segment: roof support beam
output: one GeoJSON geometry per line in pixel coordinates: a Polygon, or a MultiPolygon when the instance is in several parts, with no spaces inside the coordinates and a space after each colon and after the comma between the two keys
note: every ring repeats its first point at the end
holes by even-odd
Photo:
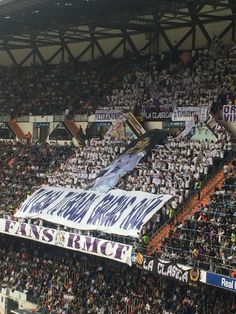
{"type": "Polygon", "coordinates": [[[110,56],[112,56],[113,55],[115,51],[117,51],[118,48],[123,45],[124,41],[123,37],[122,40],[107,54],[110,56]]]}
{"type": "Polygon", "coordinates": [[[193,24],[192,29],[192,50],[195,50],[196,44],[196,26],[197,25],[193,24]]]}
{"type": "Polygon", "coordinates": [[[48,64],[50,64],[55,58],[62,50],[62,47],[61,47],[57,50],[56,51],[46,62],[48,64]]]}
{"type": "Polygon", "coordinates": [[[154,23],[155,21],[155,26],[157,29],[156,31],[160,33],[165,41],[170,50],[173,51],[174,49],[174,48],[166,33],[165,32],[165,31],[161,24],[161,19],[160,15],[155,13],[154,15],[153,13],[154,23]]]}
{"type": "Polygon", "coordinates": [[[204,26],[200,20],[196,15],[195,17],[194,15],[193,20],[196,24],[197,25],[198,25],[200,29],[207,41],[210,46],[211,42],[211,39],[209,35],[204,26]]]}
{"type": "Polygon", "coordinates": [[[167,35],[162,27],[160,25],[159,29],[162,36],[170,50],[173,51],[174,49],[174,48],[167,35]]]}
{"type": "Polygon", "coordinates": [[[191,28],[177,43],[175,46],[175,49],[178,49],[184,42],[193,32],[193,29],[191,28]]]}
{"type": "MultiPolygon", "coordinates": [[[[72,61],[76,62],[77,58],[73,57],[74,52],[70,46],[70,43],[89,42],[93,41],[93,48],[95,48],[95,58],[97,54],[107,57],[108,53],[100,40],[112,37],[119,38],[114,45],[118,45],[118,48],[111,49],[112,54],[126,42],[126,46],[131,50],[133,54],[138,55],[144,51],[149,51],[148,47],[154,47],[158,42],[158,37],[153,38],[149,37],[150,41],[145,42],[143,47],[139,48],[133,38],[132,34],[143,33],[159,33],[163,38],[166,44],[171,50],[180,49],[186,41],[190,41],[195,42],[194,31],[197,26],[202,33],[201,35],[210,45],[211,39],[211,35],[208,31],[207,25],[219,21],[229,21],[227,25],[232,22],[232,25],[224,29],[219,36],[222,38],[230,33],[232,28],[232,39],[235,39],[236,0],[194,0],[181,1],[171,0],[167,3],[165,0],[148,2],[145,6],[139,6],[139,4],[133,8],[126,8],[125,12],[121,11],[120,4],[109,12],[111,18],[100,18],[96,16],[91,17],[77,4],[67,8],[71,14],[69,19],[63,8],[57,8],[61,13],[54,11],[51,12],[55,18],[52,24],[48,15],[47,11],[40,10],[40,15],[45,13],[44,19],[38,19],[36,15],[32,15],[26,16],[26,20],[19,17],[19,21],[17,15],[17,11],[15,16],[17,23],[13,23],[13,20],[2,19],[0,30],[2,37],[0,41],[0,50],[5,48],[2,40],[6,39],[8,46],[8,54],[13,62],[11,53],[18,63],[13,45],[20,49],[24,47],[33,48],[32,41],[37,46],[36,59],[41,63],[45,59],[43,51],[40,56],[41,47],[56,46],[55,50],[61,45],[66,60],[67,54],[72,61]],[[168,36],[168,30],[181,29],[185,32],[184,27],[188,27],[187,32],[176,44],[172,37],[168,36]],[[111,19],[114,12],[119,15],[127,14],[124,19],[111,19]],[[32,28],[29,29],[25,27],[32,20],[32,28]],[[60,30],[62,31],[63,37],[62,44],[60,38],[60,30]],[[33,37],[30,33],[34,33],[33,37]]],[[[102,4],[99,2],[98,6],[100,9],[102,4]]],[[[27,57],[25,53],[24,58],[27,57]]]]}
{"type": "Polygon", "coordinates": [[[19,63],[19,66],[23,66],[28,59],[32,56],[34,51],[32,50],[28,53],[30,54],[27,54],[23,60],[19,63]]]}
{"type": "Polygon", "coordinates": [[[62,50],[62,51],[66,51],[70,59],[70,62],[71,60],[74,64],[75,63],[75,59],[66,42],[65,41],[64,37],[62,34],[60,37],[61,44],[63,49],[62,50]]]}
{"type": "Polygon", "coordinates": [[[158,35],[160,34],[156,33],[155,34],[139,51],[139,53],[143,52],[144,51],[156,40],[158,43],[158,35]]]}
{"type": "Polygon", "coordinates": [[[199,5],[199,7],[197,9],[198,13],[199,12],[204,8],[205,4],[203,4],[199,5]]]}
{"type": "Polygon", "coordinates": [[[235,0],[229,0],[230,7],[232,12],[232,14],[236,15],[236,5],[235,0]]]}
{"type": "Polygon", "coordinates": [[[93,32],[95,30],[92,28],[91,27],[89,31],[92,42],[97,48],[101,54],[103,58],[106,58],[106,55],[102,48],[93,32]]]}
{"type": "Polygon", "coordinates": [[[10,58],[15,66],[18,67],[18,64],[14,56],[11,51],[7,45],[7,43],[5,43],[5,49],[10,58]]]}
{"type": "Polygon", "coordinates": [[[37,55],[38,56],[40,61],[41,61],[42,65],[46,64],[46,61],[39,50],[35,43],[32,43],[32,47],[35,53],[35,55],[37,55]]]}
{"type": "Polygon", "coordinates": [[[35,68],[36,64],[36,53],[34,49],[33,51],[33,65],[35,68]]]}
{"type": "Polygon", "coordinates": [[[232,26],[232,41],[235,41],[236,39],[236,21],[235,20],[231,23],[233,23],[232,26]]]}
{"type": "Polygon", "coordinates": [[[233,26],[233,22],[231,22],[222,32],[219,36],[220,40],[221,39],[231,30],[233,26]]]}
{"type": "Polygon", "coordinates": [[[90,43],[76,58],[76,60],[80,60],[84,54],[92,48],[92,43],[90,43]]]}
{"type": "Polygon", "coordinates": [[[129,35],[127,31],[128,30],[122,29],[122,32],[125,39],[129,45],[131,49],[136,56],[139,56],[139,53],[137,48],[129,35]]]}
{"type": "Polygon", "coordinates": [[[94,50],[95,46],[94,42],[92,42],[91,51],[91,59],[94,60],[94,52],[95,48],[94,50]]]}
{"type": "Polygon", "coordinates": [[[209,45],[211,44],[211,39],[202,22],[199,18],[197,14],[198,14],[198,12],[196,8],[196,6],[192,5],[191,7],[189,4],[188,9],[193,23],[199,27],[202,33],[206,39],[209,45]]]}
{"type": "Polygon", "coordinates": [[[232,26],[232,41],[235,41],[236,39],[236,34],[235,36],[236,30],[236,5],[235,0],[229,0],[230,7],[233,15],[232,26]]]}

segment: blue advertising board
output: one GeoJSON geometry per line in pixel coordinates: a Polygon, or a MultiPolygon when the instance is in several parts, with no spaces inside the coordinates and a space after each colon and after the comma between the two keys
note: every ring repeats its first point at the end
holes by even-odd
{"type": "Polygon", "coordinates": [[[233,292],[236,292],[236,279],[229,277],[212,273],[208,272],[206,274],[206,284],[208,284],[221,288],[229,290],[233,292]]]}

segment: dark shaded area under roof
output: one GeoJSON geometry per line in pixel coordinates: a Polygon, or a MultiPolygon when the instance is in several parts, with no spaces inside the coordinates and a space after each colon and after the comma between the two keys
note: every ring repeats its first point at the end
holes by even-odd
{"type": "MultiPolygon", "coordinates": [[[[156,22],[158,23],[164,13],[168,13],[173,14],[173,21],[169,20],[165,22],[165,27],[173,28],[177,26],[176,18],[179,11],[185,7],[188,11],[181,13],[186,17],[192,14],[197,15],[201,6],[211,4],[214,11],[214,6],[220,5],[224,7],[232,7],[232,12],[235,7],[235,1],[205,0],[185,0],[181,1],[171,0],[112,0],[6,0],[0,3],[0,36],[25,32],[36,32],[40,30],[49,30],[57,27],[61,27],[71,25],[88,25],[92,28],[99,26],[104,26],[110,28],[122,28],[127,29],[130,27],[139,30],[143,29],[149,31],[155,31],[156,25],[152,19],[137,20],[136,26],[130,23],[131,18],[135,20],[139,15],[156,15],[156,22]]],[[[209,12],[204,18],[210,18],[209,12]]],[[[190,23],[185,23],[185,26],[190,25],[190,23]]],[[[228,19],[233,19],[229,15],[228,19]]],[[[216,16],[216,19],[221,18],[216,16]]]]}
{"type": "MultiPolygon", "coordinates": [[[[236,26],[236,0],[230,0],[115,0],[1,0],[0,5],[0,50],[5,50],[12,60],[13,64],[17,65],[11,50],[20,49],[31,49],[29,56],[33,53],[39,56],[41,63],[46,63],[38,48],[52,46],[58,46],[66,51],[73,62],[81,57],[80,55],[75,58],[72,54],[68,45],[75,43],[85,42],[89,45],[81,54],[85,53],[92,45],[97,47],[103,57],[108,57],[98,41],[105,39],[117,38],[121,40],[117,47],[126,41],[134,54],[138,56],[140,52],[132,41],[132,36],[142,33],[147,34],[148,38],[146,46],[148,46],[157,39],[160,33],[170,51],[178,49],[189,36],[193,37],[192,42],[196,43],[195,32],[196,26],[200,29],[208,44],[211,45],[211,37],[208,33],[206,25],[223,21],[229,23],[218,37],[223,38],[228,32],[232,32],[232,40],[235,40],[236,26]],[[172,30],[178,32],[181,28],[186,30],[186,34],[177,42],[173,44],[168,37],[167,31],[172,30]]],[[[20,65],[28,59],[27,54],[20,65]]]]}

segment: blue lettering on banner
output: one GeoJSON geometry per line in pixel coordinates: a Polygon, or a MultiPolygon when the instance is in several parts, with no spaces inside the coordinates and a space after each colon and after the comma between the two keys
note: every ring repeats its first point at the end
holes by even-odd
{"type": "MultiPolygon", "coordinates": [[[[64,195],[62,200],[51,208],[49,210],[48,208],[47,214],[53,215],[55,211],[58,214],[56,215],[61,216],[63,212],[64,211],[62,210],[66,208],[66,204],[71,202],[72,198],[74,200],[73,196],[78,197],[78,193],[74,192],[69,192],[65,195],[64,195]]],[[[79,195],[80,197],[80,194],[79,195]]]]}
{"type": "Polygon", "coordinates": [[[236,279],[229,277],[216,274],[208,272],[206,274],[206,284],[208,284],[225,289],[235,292],[236,292],[236,279]]]}
{"type": "Polygon", "coordinates": [[[84,198],[79,202],[77,202],[71,205],[71,207],[68,207],[67,211],[63,214],[63,218],[74,221],[75,222],[80,222],[83,218],[89,209],[91,205],[98,197],[97,195],[93,193],[92,195],[84,195],[84,198]]]}
{"type": "Polygon", "coordinates": [[[99,196],[98,196],[94,193],[83,192],[78,194],[78,192],[70,192],[66,194],[65,198],[64,198],[46,213],[52,215],[56,212],[58,217],[62,217],[71,221],[78,222],[80,222],[83,218],[92,204],[99,196]]]}
{"type": "Polygon", "coordinates": [[[15,216],[25,218],[33,218],[37,217],[55,223],[62,224],[69,227],[84,230],[98,230],[123,235],[138,236],[142,226],[172,197],[169,195],[154,195],[147,193],[134,191],[130,192],[123,191],[118,189],[105,194],[98,193],[94,191],[88,191],[69,189],[64,189],[48,187],[43,187],[26,200],[20,209],[16,212],[15,216]]]}
{"type": "Polygon", "coordinates": [[[153,209],[161,203],[163,199],[162,197],[158,197],[158,198],[150,200],[144,199],[138,204],[133,209],[124,220],[121,225],[120,227],[126,230],[131,229],[140,229],[144,223],[144,219],[149,213],[153,211],[153,209]]]}
{"type": "Polygon", "coordinates": [[[57,199],[63,194],[63,191],[55,191],[51,190],[49,191],[43,188],[41,189],[35,193],[34,197],[30,200],[30,203],[26,203],[20,210],[24,212],[29,209],[29,213],[33,214],[34,213],[39,214],[44,210],[57,199]]]}
{"type": "Polygon", "coordinates": [[[116,196],[108,194],[101,201],[95,208],[92,214],[88,219],[87,224],[97,225],[97,224],[101,226],[111,226],[115,224],[119,219],[122,214],[126,209],[126,208],[134,203],[136,199],[136,197],[131,198],[127,196],[116,196]]]}

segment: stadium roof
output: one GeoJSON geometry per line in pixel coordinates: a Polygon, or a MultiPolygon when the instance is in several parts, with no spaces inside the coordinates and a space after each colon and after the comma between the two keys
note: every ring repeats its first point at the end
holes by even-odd
{"type": "MultiPolygon", "coordinates": [[[[82,42],[95,43],[103,57],[104,53],[99,45],[99,40],[118,37],[127,41],[135,54],[137,53],[130,36],[142,33],[160,33],[166,42],[169,48],[173,48],[165,32],[172,29],[178,29],[187,27],[191,28],[182,40],[182,42],[192,33],[194,24],[198,26],[204,35],[209,44],[211,40],[206,29],[205,25],[223,20],[231,23],[227,27],[222,35],[226,33],[231,29],[235,29],[236,7],[236,0],[139,0],[0,0],[0,50],[8,50],[9,55],[11,49],[41,47],[63,45],[68,50],[68,44],[82,42]]],[[[181,41],[177,43],[177,48],[181,45],[181,41]]]]}
{"type": "Polygon", "coordinates": [[[71,25],[86,25],[114,27],[133,28],[139,30],[145,25],[146,29],[152,31],[156,29],[154,21],[163,22],[163,28],[170,28],[182,26],[190,25],[191,21],[191,13],[210,22],[212,19],[217,20],[224,18],[232,19],[232,11],[235,15],[235,9],[236,5],[234,0],[224,1],[226,0],[184,0],[180,1],[174,0],[113,0],[0,0],[0,34],[16,33],[35,30],[48,30],[56,26],[71,25]],[[205,5],[212,5],[212,10],[202,13],[201,10],[205,5]],[[153,14],[157,16],[153,20],[153,14]],[[162,19],[165,15],[166,19],[162,19]]]}

